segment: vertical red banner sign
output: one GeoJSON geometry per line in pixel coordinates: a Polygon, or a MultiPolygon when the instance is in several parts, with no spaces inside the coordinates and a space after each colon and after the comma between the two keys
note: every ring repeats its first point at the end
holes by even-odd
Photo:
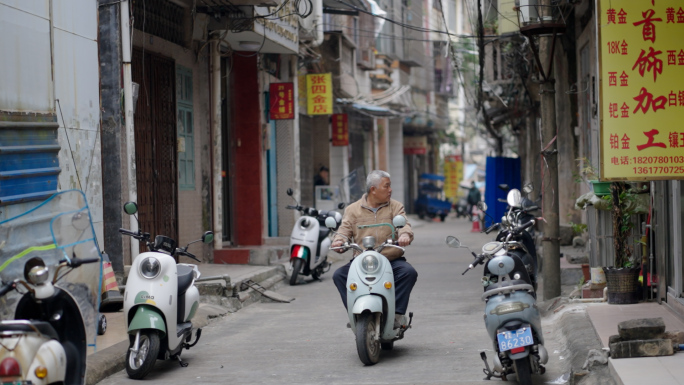
{"type": "Polygon", "coordinates": [[[332,114],[332,146],[347,146],[349,143],[348,120],[348,114],[332,114]]]}
{"type": "Polygon", "coordinates": [[[269,111],[269,119],[274,120],[279,120],[294,119],[294,100],[293,83],[271,83],[269,89],[269,102],[270,106],[269,111]]]}

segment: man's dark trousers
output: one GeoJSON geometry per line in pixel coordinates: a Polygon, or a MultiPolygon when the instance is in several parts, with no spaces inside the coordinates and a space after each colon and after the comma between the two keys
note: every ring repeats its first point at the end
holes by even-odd
{"type": "MultiPolygon", "coordinates": [[[[408,306],[410,294],[415,283],[418,275],[415,269],[403,257],[390,261],[393,270],[395,285],[395,313],[400,314],[405,314],[408,306]]],[[[349,269],[352,262],[350,262],[336,270],[333,276],[333,280],[341,296],[345,308],[347,308],[347,292],[346,283],[349,269]]]]}

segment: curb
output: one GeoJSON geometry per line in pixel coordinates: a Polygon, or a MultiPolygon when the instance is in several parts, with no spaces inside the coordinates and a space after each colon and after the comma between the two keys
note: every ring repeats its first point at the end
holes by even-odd
{"type": "MultiPolygon", "coordinates": [[[[129,344],[127,340],[87,356],[85,381],[85,385],[93,385],[118,372],[125,369],[125,359],[129,344]]],[[[261,300],[262,294],[250,288],[239,293],[239,286],[233,286],[233,297],[223,297],[220,301],[220,305],[211,300],[201,303],[196,316],[193,320],[194,327],[204,327],[227,313],[232,313],[261,300]]],[[[284,266],[275,264],[272,268],[276,274],[266,274],[262,271],[255,273],[253,277],[247,277],[258,282],[266,289],[273,289],[286,278],[284,266]],[[265,276],[269,277],[259,282],[265,276]]],[[[240,282],[230,282],[234,285],[240,282]]]]}
{"type": "Polygon", "coordinates": [[[562,297],[539,303],[543,319],[558,325],[557,329],[560,333],[564,348],[567,352],[566,361],[570,375],[567,384],[572,385],[580,384],[585,385],[621,385],[621,382],[609,365],[600,365],[587,362],[591,351],[601,351],[603,347],[586,310],[586,305],[569,303],[567,298],[562,297]]]}

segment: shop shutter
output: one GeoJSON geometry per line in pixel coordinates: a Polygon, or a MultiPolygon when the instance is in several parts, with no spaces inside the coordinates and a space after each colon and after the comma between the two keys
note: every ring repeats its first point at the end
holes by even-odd
{"type": "Polygon", "coordinates": [[[61,170],[59,166],[58,155],[60,148],[57,137],[58,122],[0,122],[0,206],[3,206],[44,199],[57,192],[58,176],[61,170]]]}

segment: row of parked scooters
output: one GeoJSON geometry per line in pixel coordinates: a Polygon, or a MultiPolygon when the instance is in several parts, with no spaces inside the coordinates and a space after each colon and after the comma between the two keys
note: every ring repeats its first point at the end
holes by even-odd
{"type": "MultiPolygon", "coordinates": [[[[532,374],[543,374],[548,360],[548,353],[544,346],[540,314],[536,304],[537,274],[537,258],[532,233],[536,220],[532,213],[540,208],[532,201],[523,197],[520,191],[501,184],[500,188],[508,191],[507,198],[508,210],[499,223],[494,223],[484,231],[488,234],[493,231],[498,231],[495,241],[486,243],[479,254],[470,251],[475,259],[462,274],[479,265],[484,265],[482,284],[485,290],[481,298],[485,302],[484,323],[494,347],[493,368],[490,368],[485,352],[480,354],[485,366],[483,370],[488,380],[494,377],[506,380],[508,375],[515,374],[520,385],[532,385],[532,374]]],[[[468,248],[455,237],[449,236],[446,240],[447,246],[455,248],[468,248]]],[[[486,213],[487,205],[481,201],[477,208],[486,213]]],[[[524,191],[529,194],[533,190],[532,185],[526,185],[524,191]]]]}

